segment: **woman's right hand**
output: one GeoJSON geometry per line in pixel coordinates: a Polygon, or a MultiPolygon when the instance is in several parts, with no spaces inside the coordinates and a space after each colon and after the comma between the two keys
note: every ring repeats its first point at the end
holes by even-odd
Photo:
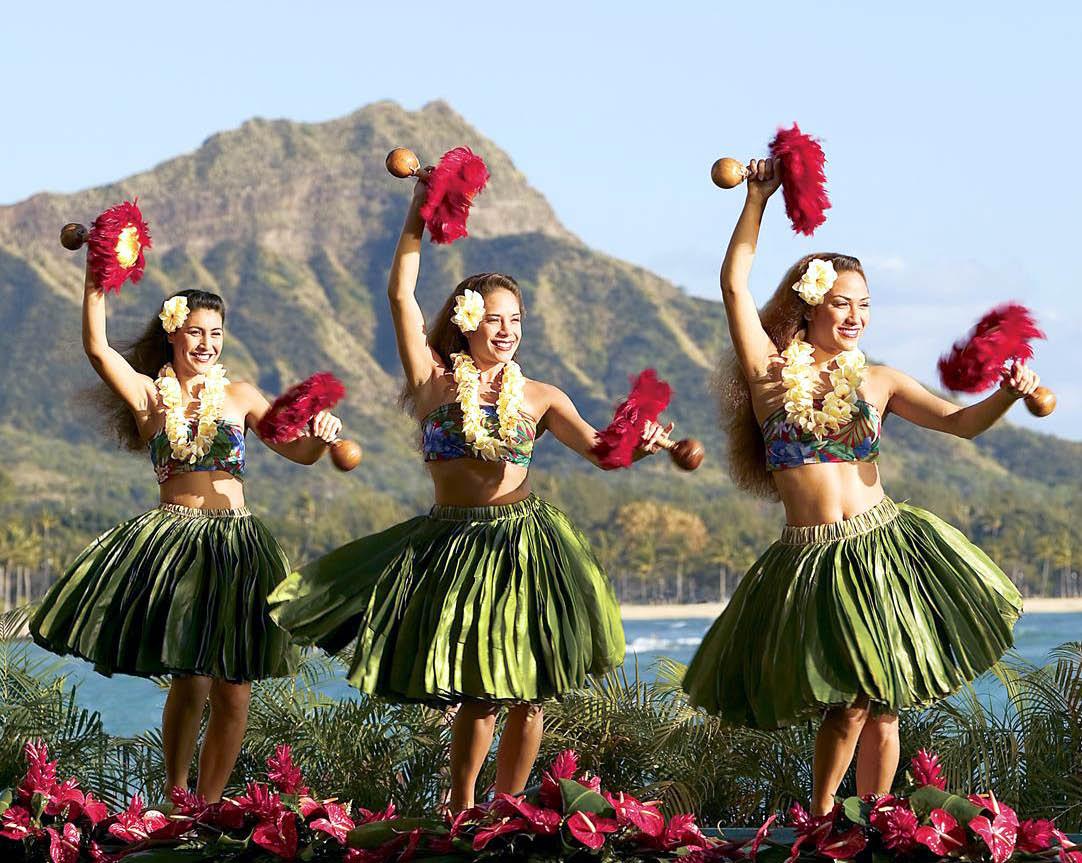
{"type": "Polygon", "coordinates": [[[427,198],[428,190],[428,181],[434,169],[433,166],[427,166],[418,171],[410,206],[411,212],[417,212],[424,204],[427,198]]]}
{"type": "Polygon", "coordinates": [[[748,175],[746,180],[747,186],[747,195],[749,199],[754,199],[764,202],[777,190],[781,183],[781,164],[778,160],[771,158],[750,160],[747,167],[748,175]]]}

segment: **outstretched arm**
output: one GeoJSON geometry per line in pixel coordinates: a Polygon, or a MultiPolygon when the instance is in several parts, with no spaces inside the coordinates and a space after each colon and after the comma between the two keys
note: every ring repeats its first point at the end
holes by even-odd
{"type": "Polygon", "coordinates": [[[430,380],[438,366],[437,359],[428,344],[423,315],[415,296],[415,292],[420,263],[420,252],[424,226],[419,211],[426,197],[428,170],[419,176],[394,255],[389,276],[388,293],[398,349],[408,386],[413,392],[430,380]]]}
{"type": "MultiPolygon", "coordinates": [[[[572,401],[564,392],[553,386],[544,385],[548,399],[548,407],[544,414],[545,427],[563,444],[598,467],[602,467],[597,458],[591,450],[597,442],[598,434],[597,430],[582,418],[572,401]]],[[[636,449],[634,456],[635,461],[657,452],[660,447],[658,442],[670,433],[674,427],[671,422],[668,427],[663,427],[656,423],[647,423],[643,436],[636,449]]]]}
{"type": "MultiPolygon", "coordinates": [[[[342,426],[341,420],[328,412],[324,411],[316,415],[312,422],[311,434],[286,443],[273,443],[262,438],[264,444],[280,455],[299,464],[310,465],[319,460],[326,451],[329,443],[335,440],[342,426]]],[[[255,430],[271,405],[265,397],[255,386],[245,382],[237,382],[230,385],[232,393],[244,405],[246,427],[255,430]]]]}
{"type": "Polygon", "coordinates": [[[763,377],[768,370],[770,358],[779,351],[762,326],[756,306],[748,285],[762,219],[768,199],[780,184],[780,165],[771,159],[749,161],[746,201],[731,238],[721,270],[721,288],[733,346],[746,377],[751,380],[763,377]]]}
{"type": "Polygon", "coordinates": [[[136,371],[121,354],[109,345],[106,333],[106,307],[104,293],[100,290],[88,265],[85,273],[82,313],[82,339],[84,350],[91,365],[104,382],[124,401],[135,416],[141,428],[155,400],[152,378],[136,371]]]}
{"type": "Polygon", "coordinates": [[[976,437],[995,424],[1017,400],[1031,394],[1039,384],[1039,376],[1024,364],[1016,362],[1005,372],[999,388],[985,399],[965,407],[958,406],[932,393],[911,377],[894,369],[883,366],[891,391],[886,409],[919,426],[969,439],[976,437]]]}

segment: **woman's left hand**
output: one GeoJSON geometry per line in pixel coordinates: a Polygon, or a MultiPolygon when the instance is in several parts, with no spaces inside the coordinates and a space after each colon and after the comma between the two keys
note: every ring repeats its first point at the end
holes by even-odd
{"type": "Polygon", "coordinates": [[[340,419],[327,411],[322,411],[315,416],[311,422],[311,435],[318,438],[329,444],[336,440],[342,427],[342,423],[340,419]]]}
{"type": "Polygon", "coordinates": [[[1039,376],[1023,362],[1015,360],[1008,369],[1005,369],[1002,374],[1001,388],[1005,390],[1017,399],[1030,395],[1036,390],[1040,382],[1039,376]]]}
{"type": "Polygon", "coordinates": [[[647,421],[644,427],[643,434],[638,447],[639,449],[648,454],[655,454],[661,447],[660,442],[669,436],[673,429],[675,424],[671,422],[666,426],[662,426],[655,422],[647,421]]]}

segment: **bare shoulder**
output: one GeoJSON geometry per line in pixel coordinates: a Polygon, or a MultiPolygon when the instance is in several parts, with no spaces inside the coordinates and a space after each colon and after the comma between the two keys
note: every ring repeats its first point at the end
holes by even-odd
{"type": "Polygon", "coordinates": [[[527,378],[525,382],[525,400],[528,405],[537,407],[541,415],[554,405],[567,403],[571,400],[561,389],[551,384],[527,378]]]}
{"type": "Polygon", "coordinates": [[[227,395],[229,399],[237,403],[246,407],[265,401],[265,397],[257,387],[248,381],[231,379],[227,391],[227,395]]]}

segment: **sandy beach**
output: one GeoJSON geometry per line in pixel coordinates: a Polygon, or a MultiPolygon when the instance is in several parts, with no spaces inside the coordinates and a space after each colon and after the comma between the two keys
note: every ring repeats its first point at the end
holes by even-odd
{"type": "MultiPolygon", "coordinates": [[[[620,606],[623,618],[629,620],[657,620],[691,618],[715,618],[725,607],[725,603],[712,603],[642,605],[626,604],[620,606]]],[[[1026,614],[1082,612],[1082,598],[1064,598],[1035,597],[1024,600],[1024,610],[1026,614]]]]}

